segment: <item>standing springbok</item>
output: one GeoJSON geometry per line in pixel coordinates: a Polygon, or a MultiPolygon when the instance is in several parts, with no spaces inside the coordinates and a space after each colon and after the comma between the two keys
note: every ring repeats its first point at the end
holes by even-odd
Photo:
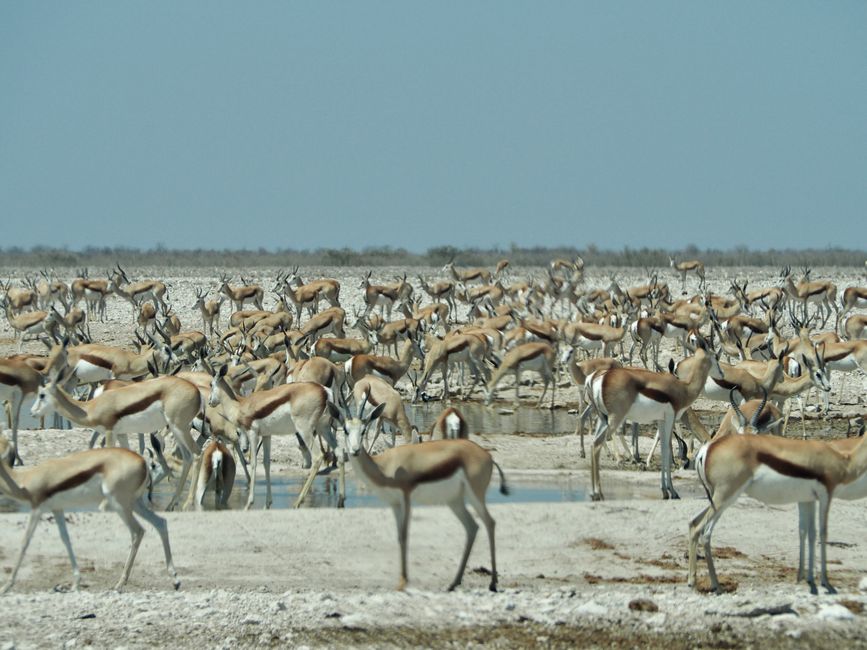
{"type": "Polygon", "coordinates": [[[167,570],[176,590],[181,586],[173,563],[166,520],[155,514],[146,504],[144,496],[149,484],[148,468],[144,459],[130,450],[120,449],[97,449],[80,452],[47,461],[34,467],[12,469],[8,464],[15,453],[7,438],[0,436],[0,493],[30,506],[31,513],[21,548],[8,580],[2,588],[0,593],[7,593],[14,584],[28,546],[42,515],[48,512],[52,514],[69,557],[73,573],[73,589],[78,590],[80,583],[80,573],[66,526],[64,509],[97,506],[116,511],[131,534],[131,545],[121,576],[114,588],[119,591],[127,583],[144,531],[134,515],[140,516],[157,530],[162,542],[167,570]]]}
{"type": "Polygon", "coordinates": [[[818,311],[822,313],[823,319],[822,325],[823,327],[831,315],[831,311],[837,312],[838,308],[836,299],[837,287],[830,281],[809,281],[810,269],[804,268],[804,279],[796,285],[794,282],[791,267],[787,266],[780,273],[784,289],[792,299],[803,304],[803,319],[807,320],[808,305],[812,303],[816,304],[818,311]]]}
{"type": "Polygon", "coordinates": [[[303,458],[303,468],[309,468],[313,465],[311,451],[317,433],[324,437],[332,450],[335,446],[329,423],[323,422],[328,396],[326,389],[318,383],[300,382],[281,385],[246,396],[239,396],[226,380],[228,365],[223,365],[213,376],[208,404],[213,407],[221,403],[227,418],[238,432],[243,452],[247,446],[251,451],[250,466],[250,484],[245,508],[250,509],[254,505],[259,439],[262,439],[263,460],[266,482],[266,509],[272,506],[270,466],[271,435],[296,435],[303,458]]]}
{"type": "Polygon", "coordinates": [[[212,437],[203,449],[199,473],[195,478],[195,504],[197,509],[202,509],[206,492],[212,485],[215,493],[215,508],[220,509],[228,508],[228,502],[233,488],[236,471],[236,464],[231,451],[216,438],[212,437]]]}
{"type": "Polygon", "coordinates": [[[219,292],[224,294],[232,303],[234,311],[240,311],[246,302],[252,302],[258,310],[263,310],[263,302],[264,292],[261,286],[247,283],[241,286],[235,287],[228,284],[231,277],[221,274],[219,292]]]}
{"type": "MultiPolygon", "coordinates": [[[[299,267],[296,265],[289,274],[285,275],[283,279],[286,286],[295,288],[304,296],[312,294],[316,303],[326,300],[331,307],[340,307],[339,297],[341,286],[337,280],[327,278],[314,280],[306,284],[299,275],[299,267]]],[[[318,310],[314,307],[314,311],[318,310]]],[[[298,317],[300,321],[300,313],[298,317]]]]}
{"type": "Polygon", "coordinates": [[[682,290],[685,294],[686,277],[688,273],[695,272],[699,280],[700,287],[704,285],[705,281],[705,268],[703,263],[697,259],[677,262],[675,258],[669,256],[670,266],[681,275],[682,290]]]}
{"type": "Polygon", "coordinates": [[[679,497],[672,483],[671,472],[672,461],[671,448],[671,437],[674,424],[699,396],[708,376],[722,377],[722,371],[715,355],[701,339],[694,355],[696,359],[689,375],[683,381],[669,373],[660,373],[634,368],[614,368],[589,375],[586,384],[589,396],[599,415],[591,453],[591,468],[592,500],[603,499],[599,470],[599,458],[601,447],[609,431],[616,432],[624,421],[643,424],[658,423],[658,433],[662,454],[661,486],[664,499],[679,497]]]}
{"type": "MultiPolygon", "coordinates": [[[[24,400],[36,396],[42,381],[42,375],[23,361],[12,359],[0,359],[0,404],[7,403],[9,409],[10,423],[12,430],[12,448],[17,454],[18,444],[18,432],[21,407],[24,400]]],[[[20,458],[16,457],[12,460],[20,462],[20,458]]]]}
{"type": "Polygon", "coordinates": [[[398,300],[399,285],[374,285],[370,283],[370,279],[372,272],[368,271],[361,282],[360,287],[364,292],[362,297],[366,306],[364,313],[364,317],[368,316],[374,308],[379,307],[382,313],[384,309],[386,319],[390,321],[392,309],[394,302],[398,300]]]}
{"type": "Polygon", "coordinates": [[[556,379],[555,375],[556,359],[556,352],[553,346],[542,342],[531,342],[517,346],[506,353],[499,366],[492,374],[486,388],[486,404],[490,404],[493,399],[497,385],[505,374],[509,372],[515,373],[515,402],[518,403],[521,377],[521,371],[526,370],[535,371],[541,376],[543,383],[543,389],[536,404],[537,409],[541,405],[550,385],[552,386],[550,408],[553,409],[556,391],[556,379]]]}
{"type": "Polygon", "coordinates": [[[197,300],[192,307],[194,309],[199,309],[202,315],[203,329],[207,329],[209,336],[213,336],[215,332],[219,332],[220,326],[220,315],[221,307],[226,298],[224,296],[217,300],[206,300],[207,296],[207,292],[203,292],[199,289],[196,289],[197,300]]]}
{"type": "Polygon", "coordinates": [[[859,286],[845,288],[841,299],[842,307],[837,316],[837,325],[836,329],[840,329],[840,324],[850,311],[857,308],[863,309],[867,309],[867,287],[859,286]]]}
{"type": "Polygon", "coordinates": [[[400,551],[401,570],[397,590],[404,590],[407,583],[407,556],[408,534],[412,502],[423,504],[447,504],[465,528],[467,537],[458,572],[449,586],[449,592],[461,584],[465,568],[479,527],[465,506],[468,500],[485,525],[490,545],[491,563],[491,578],[489,589],[496,592],[498,580],[495,547],[495,524],[486,507],[486,492],[495,466],[500,475],[500,493],[509,494],[502,470],[487,451],[468,440],[441,440],[392,448],[374,456],[369,455],[363,442],[371,422],[383,412],[384,405],[377,406],[367,418],[363,416],[366,401],[363,397],[356,416],[335,410],[344,430],[351,466],[361,480],[392,508],[396,518],[400,551]]]}
{"type": "Polygon", "coordinates": [[[473,334],[465,334],[452,332],[443,341],[433,337],[425,356],[422,376],[417,386],[416,393],[416,399],[422,396],[425,387],[436,369],[441,369],[443,380],[443,402],[449,399],[448,377],[450,364],[458,362],[464,362],[470,365],[474,375],[474,381],[469,391],[480,381],[486,382],[489,378],[489,373],[484,361],[488,351],[488,342],[484,336],[473,334]]]}
{"type": "MultiPolygon", "coordinates": [[[[860,478],[867,469],[867,446],[861,442],[849,453],[841,453],[823,441],[790,439],[767,435],[744,434],[727,436],[713,440],[702,447],[696,457],[696,466],[710,499],[710,504],[689,522],[689,587],[695,587],[697,567],[697,545],[703,544],[712,590],[719,591],[719,584],[714,567],[711,549],[711,537],[715,526],[724,512],[743,493],[768,504],[809,503],[819,502],[821,570],[821,583],[829,593],[836,593],[827,576],[826,546],[829,508],[836,489],[860,478]]],[[[817,593],[811,565],[807,579],[811,592],[817,593]]],[[[801,508],[802,526],[805,513],[812,511],[801,508]]]]}
{"type": "Polygon", "coordinates": [[[466,419],[459,409],[452,407],[447,407],[442,411],[433,424],[430,435],[430,440],[457,439],[469,439],[469,429],[466,419]]]}
{"type": "Polygon", "coordinates": [[[489,284],[491,280],[491,273],[486,269],[480,268],[458,269],[454,266],[454,261],[452,259],[444,265],[442,271],[450,273],[454,280],[466,284],[471,281],[477,280],[483,284],[489,284]]]}

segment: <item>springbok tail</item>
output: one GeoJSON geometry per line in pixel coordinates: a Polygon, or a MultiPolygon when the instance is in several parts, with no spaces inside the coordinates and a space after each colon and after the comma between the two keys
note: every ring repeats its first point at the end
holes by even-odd
{"type": "Polygon", "coordinates": [[[507,484],[506,479],[504,473],[499,464],[494,461],[493,463],[499,473],[500,479],[500,493],[504,495],[510,495],[510,490],[507,484]]]}

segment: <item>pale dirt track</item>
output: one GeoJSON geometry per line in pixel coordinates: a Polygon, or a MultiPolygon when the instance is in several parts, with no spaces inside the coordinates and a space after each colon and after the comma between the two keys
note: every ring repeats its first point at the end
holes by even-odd
{"type": "MultiPolygon", "coordinates": [[[[664,645],[673,648],[710,646],[833,647],[867,645],[867,598],[857,587],[867,568],[865,503],[834,502],[831,521],[830,571],[840,595],[812,597],[795,579],[797,556],[796,507],[770,508],[745,498],[723,517],[714,537],[718,573],[733,592],[718,597],[695,593],[686,587],[686,524],[705,502],[696,498],[675,502],[650,500],[591,503],[513,503],[491,506],[496,521],[501,594],[487,592],[489,557],[483,529],[479,534],[463,586],[450,595],[443,591],[455,571],[464,532],[445,508],[416,508],[410,532],[410,590],[403,594],[392,591],[397,575],[397,545],[393,519],[386,509],[168,513],[170,531],[182,588],[174,593],[163,569],[161,548],[154,530],[147,533],[126,593],[108,591],[119,575],[129,539],[117,516],[109,513],[69,514],[71,536],[84,572],[81,594],[53,593],[52,586],[70,582],[69,564],[53,524],[43,523],[33,541],[15,589],[0,599],[0,647],[57,647],[62,645],[215,647],[308,645],[319,647],[342,645],[381,647],[492,645],[496,647],[544,647],[664,645]],[[659,611],[632,611],[628,604],[639,597],[652,601],[659,611]],[[788,611],[773,617],[763,610],[788,611]]],[[[576,437],[502,434],[473,438],[489,449],[513,479],[528,471],[587,477],[587,462],[579,457],[576,437]]],[[[22,432],[21,452],[28,463],[83,447],[87,432],[22,432]]],[[[183,322],[199,328],[201,320],[190,312],[194,286],[215,282],[216,273],[192,271],[170,279],[172,298],[183,322]]],[[[24,515],[0,515],[0,565],[8,573],[23,534],[24,515]]],[[[114,300],[108,304],[111,323],[93,326],[96,340],[129,341],[129,306],[114,300]]],[[[658,471],[613,470],[613,461],[604,460],[602,482],[618,477],[655,489],[658,471]]],[[[275,470],[298,475],[298,449],[287,440],[276,440],[275,470]]],[[[862,379],[852,379],[843,400],[846,417],[858,413],[862,379]]],[[[346,303],[350,310],[358,296],[356,271],[341,271],[346,303]]],[[[846,420],[836,419],[829,425],[811,423],[815,433],[842,435],[846,420]]],[[[693,471],[675,472],[675,486],[696,485],[693,471]]],[[[575,393],[559,390],[558,407],[571,406],[575,393]]],[[[700,405],[708,425],[719,416],[700,405]]]]}

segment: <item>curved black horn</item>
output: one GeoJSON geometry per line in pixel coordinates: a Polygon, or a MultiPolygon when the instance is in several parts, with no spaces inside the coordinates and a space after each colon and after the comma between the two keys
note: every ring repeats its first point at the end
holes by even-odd
{"type": "Polygon", "coordinates": [[[730,391],[729,395],[729,399],[731,404],[740,423],[741,428],[745,427],[747,423],[746,418],[734,399],[734,395],[737,387],[733,387],[730,391]]]}
{"type": "Polygon", "coordinates": [[[762,411],[767,403],[768,397],[768,392],[762,385],[761,389],[763,393],[763,397],[761,402],[755,412],[750,422],[750,426],[754,431],[758,431],[758,424],[762,411]]]}

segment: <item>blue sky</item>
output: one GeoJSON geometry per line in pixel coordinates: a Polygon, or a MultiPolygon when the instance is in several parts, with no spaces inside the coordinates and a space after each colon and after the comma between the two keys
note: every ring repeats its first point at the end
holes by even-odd
{"type": "Polygon", "coordinates": [[[432,246],[563,245],[699,247],[799,247],[835,245],[863,248],[867,227],[867,2],[497,2],[4,2],[0,12],[0,246],[127,246],[301,248],[388,245],[422,251],[432,246]]]}

